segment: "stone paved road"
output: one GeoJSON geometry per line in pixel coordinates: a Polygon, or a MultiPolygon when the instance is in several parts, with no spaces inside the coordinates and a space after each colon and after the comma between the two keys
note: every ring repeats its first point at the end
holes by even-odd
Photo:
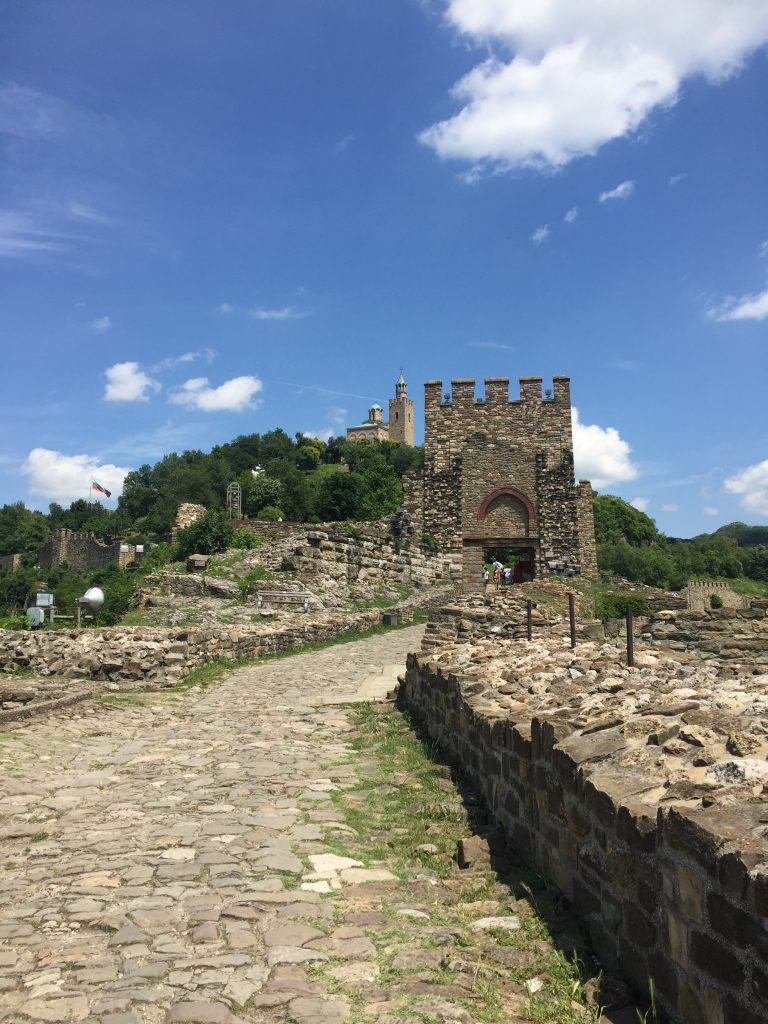
{"type": "MultiPolygon", "coordinates": [[[[289,1021],[334,1024],[346,1017],[345,1004],[318,989],[299,965],[323,959],[321,924],[332,916],[330,894],[341,887],[366,886],[366,872],[336,858],[324,844],[322,823],[340,819],[330,802],[333,789],[355,782],[345,738],[350,729],[349,711],[339,703],[374,696],[391,688],[409,650],[418,648],[422,626],[236,671],[210,693],[166,694],[85,705],[0,736],[0,1021],[90,1021],[108,1024],[289,1021]]],[[[353,928],[335,936],[335,957],[359,958],[367,940],[353,928]]]]}

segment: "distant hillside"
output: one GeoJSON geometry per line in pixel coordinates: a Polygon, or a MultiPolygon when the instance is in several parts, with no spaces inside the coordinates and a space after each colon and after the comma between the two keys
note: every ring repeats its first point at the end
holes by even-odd
{"type": "Polygon", "coordinates": [[[658,531],[654,520],[616,496],[596,495],[593,500],[600,572],[622,576],[633,581],[666,588],[679,589],[691,578],[700,577],[754,580],[759,583],[768,583],[768,527],[735,523],[724,526],[711,534],[703,534],[690,539],[668,538],[658,531]]]}

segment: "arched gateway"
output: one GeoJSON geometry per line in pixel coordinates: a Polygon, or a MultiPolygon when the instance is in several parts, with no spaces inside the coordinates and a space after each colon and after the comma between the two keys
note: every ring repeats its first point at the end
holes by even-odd
{"type": "Polygon", "coordinates": [[[405,480],[405,503],[416,515],[423,532],[433,535],[456,567],[455,573],[467,588],[480,585],[484,555],[505,551],[519,581],[546,572],[546,562],[566,558],[580,566],[583,574],[597,573],[590,484],[584,480],[577,485],[574,478],[569,378],[555,376],[553,391],[542,397],[542,377],[521,377],[519,399],[509,400],[509,378],[486,378],[484,398],[475,398],[475,380],[452,380],[450,395],[444,395],[441,380],[425,384],[425,467],[422,474],[405,480]]]}

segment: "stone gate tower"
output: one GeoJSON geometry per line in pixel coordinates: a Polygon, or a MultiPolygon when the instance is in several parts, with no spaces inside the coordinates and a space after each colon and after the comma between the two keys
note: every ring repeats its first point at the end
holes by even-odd
{"type": "Polygon", "coordinates": [[[403,443],[411,447],[415,445],[414,405],[413,400],[407,397],[407,385],[401,370],[395,386],[395,397],[389,400],[389,440],[403,443]]]}
{"type": "Polygon", "coordinates": [[[522,579],[545,573],[550,563],[567,557],[580,565],[583,575],[596,575],[597,568],[590,482],[575,482],[574,471],[569,377],[555,376],[552,390],[542,396],[542,377],[520,377],[520,398],[509,400],[509,378],[486,378],[484,398],[476,398],[474,379],[451,380],[451,395],[444,395],[442,381],[428,381],[425,385],[425,466],[422,474],[404,481],[406,508],[416,513],[418,528],[435,537],[444,553],[450,554],[465,586],[478,585],[482,574],[483,548],[505,547],[519,558],[522,579]]]}

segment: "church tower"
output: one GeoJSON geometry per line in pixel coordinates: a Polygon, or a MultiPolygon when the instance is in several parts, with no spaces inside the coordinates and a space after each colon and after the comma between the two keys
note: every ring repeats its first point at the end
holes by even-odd
{"type": "Polygon", "coordinates": [[[414,405],[413,401],[407,397],[407,385],[401,369],[395,388],[395,397],[389,400],[389,440],[406,444],[412,448],[415,444],[414,405]]]}

